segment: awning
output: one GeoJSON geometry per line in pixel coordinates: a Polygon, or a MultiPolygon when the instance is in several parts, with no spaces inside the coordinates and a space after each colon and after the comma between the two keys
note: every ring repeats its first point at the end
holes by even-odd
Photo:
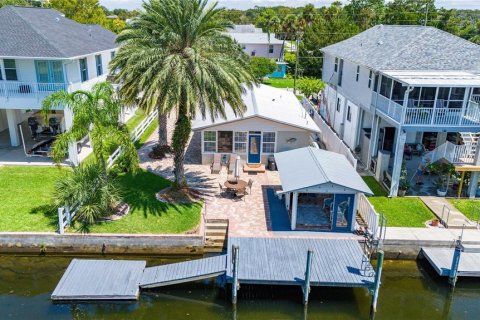
{"type": "Polygon", "coordinates": [[[381,73],[407,85],[419,87],[480,87],[480,75],[459,71],[382,71],[381,73]]]}

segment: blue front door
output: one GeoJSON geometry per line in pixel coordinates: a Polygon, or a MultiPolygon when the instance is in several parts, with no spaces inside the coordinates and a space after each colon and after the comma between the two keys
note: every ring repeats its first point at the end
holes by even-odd
{"type": "Polygon", "coordinates": [[[248,163],[257,164],[261,162],[261,156],[260,152],[261,148],[261,135],[259,134],[250,134],[249,137],[248,159],[248,163]]]}
{"type": "Polygon", "coordinates": [[[350,194],[335,194],[334,207],[332,219],[332,230],[337,231],[350,231],[351,229],[352,216],[353,212],[354,199],[354,195],[350,194]]]}

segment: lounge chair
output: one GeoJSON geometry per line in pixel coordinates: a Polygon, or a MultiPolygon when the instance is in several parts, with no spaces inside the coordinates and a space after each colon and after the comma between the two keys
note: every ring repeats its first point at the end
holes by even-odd
{"type": "Polygon", "coordinates": [[[222,165],[221,164],[221,154],[215,152],[214,157],[211,167],[211,173],[214,174],[219,174],[221,170],[222,165]]]}
{"type": "Polygon", "coordinates": [[[252,184],[253,186],[253,181],[254,180],[250,179],[248,181],[247,187],[248,185],[249,190],[249,194],[251,194],[252,184]]]}
{"type": "Polygon", "coordinates": [[[228,174],[232,174],[235,168],[236,156],[235,154],[231,154],[229,155],[228,168],[228,174]]]}

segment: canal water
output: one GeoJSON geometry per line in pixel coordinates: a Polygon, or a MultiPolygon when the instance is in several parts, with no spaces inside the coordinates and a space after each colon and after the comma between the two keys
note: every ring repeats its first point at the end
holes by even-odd
{"type": "MultiPolygon", "coordinates": [[[[0,257],[0,319],[178,319],[204,319],[208,320],[223,319],[369,319],[370,296],[366,289],[322,288],[312,288],[308,309],[304,310],[301,301],[302,296],[300,287],[256,287],[242,286],[239,292],[239,301],[235,311],[231,306],[228,293],[216,285],[214,281],[207,281],[161,288],[149,291],[142,291],[139,302],[125,303],[85,303],[53,304],[49,297],[72,258],[55,256],[31,257],[6,255],[0,257]]],[[[426,262],[406,261],[385,261],[378,310],[375,319],[480,319],[480,280],[461,278],[453,292],[447,283],[447,279],[438,277],[426,262]]],[[[174,261],[168,260],[135,257],[130,259],[146,259],[151,266],[174,261]]],[[[125,259],[125,257],[107,257],[110,258],[125,259]]]]}

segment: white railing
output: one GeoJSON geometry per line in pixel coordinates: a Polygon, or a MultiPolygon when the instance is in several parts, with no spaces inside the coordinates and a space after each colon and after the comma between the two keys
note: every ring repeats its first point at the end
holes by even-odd
{"type": "Polygon", "coordinates": [[[480,95],[476,94],[474,94],[473,96],[472,94],[471,101],[472,101],[478,104],[480,104],[480,95]]]}
{"type": "Polygon", "coordinates": [[[65,228],[69,225],[70,225],[72,221],[78,210],[78,204],[71,207],[67,206],[58,208],[59,231],[60,234],[64,234],[65,228]]]}
{"type": "Polygon", "coordinates": [[[359,194],[358,199],[357,211],[360,216],[366,224],[368,231],[376,238],[378,238],[379,230],[379,214],[375,210],[372,204],[369,202],[367,197],[363,194],[359,194]]]}
{"type": "Polygon", "coordinates": [[[32,82],[10,81],[0,81],[0,97],[7,97],[5,98],[14,97],[44,97],[54,92],[65,90],[67,89],[67,85],[62,83],[38,83],[32,82]]]}
{"type": "Polygon", "coordinates": [[[324,120],[317,112],[310,101],[304,97],[302,99],[302,104],[308,113],[312,116],[314,121],[320,129],[322,141],[325,145],[327,150],[338,153],[344,155],[354,168],[356,168],[357,160],[352,152],[349,148],[343,141],[335,132],[324,120]]]}
{"type": "MultiPolygon", "coordinates": [[[[135,142],[139,140],[142,135],[153,121],[158,117],[158,111],[156,108],[132,130],[131,134],[131,138],[133,142],[135,142]]],[[[121,147],[118,147],[107,159],[107,168],[110,168],[122,153],[123,151],[121,147]]]]}
{"type": "Polygon", "coordinates": [[[377,109],[384,113],[391,118],[398,122],[401,122],[402,118],[403,110],[403,106],[377,93],[373,92],[372,97],[372,101],[376,101],[376,103],[377,109]]]}
{"type": "Polygon", "coordinates": [[[470,101],[464,117],[463,120],[463,124],[467,124],[471,122],[475,122],[476,124],[480,124],[480,102],[476,102],[472,100],[473,101],[470,101]]]}
{"type": "Polygon", "coordinates": [[[423,155],[423,159],[429,159],[431,163],[437,162],[442,159],[446,160],[453,164],[473,164],[475,157],[475,151],[476,147],[472,144],[456,145],[452,143],[447,141],[435,149],[423,155]]]}

